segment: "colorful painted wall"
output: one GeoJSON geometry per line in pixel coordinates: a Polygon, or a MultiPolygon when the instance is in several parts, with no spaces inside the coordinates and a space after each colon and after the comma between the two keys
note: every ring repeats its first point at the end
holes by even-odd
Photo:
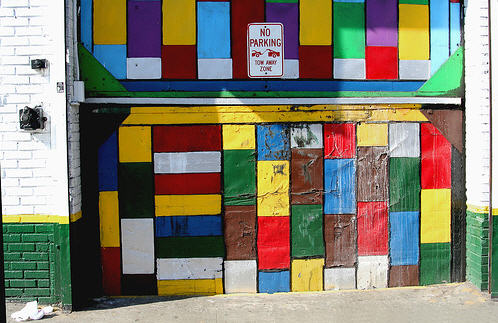
{"type": "MultiPolygon", "coordinates": [[[[452,270],[458,269],[455,260],[463,254],[458,246],[464,237],[454,234],[464,227],[464,222],[455,221],[455,184],[452,171],[463,166],[454,159],[462,150],[462,112],[458,110],[427,110],[418,105],[378,106],[251,106],[135,107],[128,109],[117,129],[98,148],[98,173],[101,253],[104,292],[109,295],[157,294],[162,295],[217,294],[221,293],[306,291],[424,285],[455,281],[452,270]]],[[[94,115],[123,112],[123,108],[106,108],[94,109],[94,115]]]]}
{"type": "Polygon", "coordinates": [[[459,96],[461,84],[462,54],[459,50],[461,35],[461,6],[458,0],[292,0],[244,0],[222,1],[186,0],[82,0],[80,22],[80,62],[88,96],[183,96],[189,97],[198,92],[211,96],[224,92],[236,92],[238,96],[246,92],[278,96],[294,96],[296,91],[308,96],[364,96],[373,92],[378,96],[459,96]],[[257,22],[276,22],[284,25],[284,74],[281,80],[263,80],[248,82],[247,51],[247,24],[257,22]],[[424,87],[424,83],[438,72],[451,55],[456,62],[442,71],[444,80],[424,87]]]}

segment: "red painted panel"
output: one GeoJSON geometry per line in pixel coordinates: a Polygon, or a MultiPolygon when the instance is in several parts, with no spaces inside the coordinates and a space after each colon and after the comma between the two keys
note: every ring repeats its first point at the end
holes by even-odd
{"type": "Polygon", "coordinates": [[[422,189],[438,189],[451,188],[451,144],[431,123],[423,123],[420,130],[421,134],[421,185],[422,189]]]}
{"type": "Polygon", "coordinates": [[[110,247],[108,248],[101,248],[102,279],[103,289],[105,295],[121,295],[121,247],[110,247]]]}
{"type": "Polygon", "coordinates": [[[299,46],[299,77],[303,79],[328,79],[332,78],[332,46],[306,46],[299,46]]]}
{"type": "Polygon", "coordinates": [[[221,128],[218,124],[214,126],[155,126],[153,129],[153,144],[154,152],[179,152],[202,151],[216,151],[221,150],[221,128]]]}
{"type": "Polygon", "coordinates": [[[387,47],[367,46],[366,49],[366,75],[367,79],[398,79],[398,47],[387,47]]]}
{"type": "Polygon", "coordinates": [[[325,159],[355,158],[356,153],[356,143],[355,124],[351,123],[344,123],[340,124],[324,124],[324,139],[325,159]]]}
{"type": "Polygon", "coordinates": [[[220,173],[203,173],[195,174],[188,173],[184,174],[155,174],[155,195],[178,194],[212,194],[221,192],[221,177],[220,173]]]}
{"type": "Polygon", "coordinates": [[[284,269],[289,268],[290,264],[290,218],[286,216],[260,216],[258,219],[257,248],[258,252],[258,269],[284,269]]]}
{"type": "Polygon", "coordinates": [[[196,57],[196,45],[167,45],[162,47],[162,78],[169,79],[196,79],[196,68],[197,64],[196,57]]]}
{"type": "Polygon", "coordinates": [[[232,47],[233,79],[248,79],[247,62],[247,26],[249,23],[264,22],[265,12],[265,0],[231,0],[231,34],[232,47]]]}
{"type": "Polygon", "coordinates": [[[384,255],[388,255],[388,202],[358,202],[358,255],[363,256],[384,255]]]}

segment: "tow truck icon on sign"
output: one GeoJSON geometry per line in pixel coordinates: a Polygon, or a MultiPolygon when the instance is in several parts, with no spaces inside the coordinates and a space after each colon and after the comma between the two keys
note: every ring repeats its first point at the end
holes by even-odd
{"type": "Polygon", "coordinates": [[[262,52],[254,50],[252,51],[251,56],[254,57],[259,57],[266,53],[267,52],[268,57],[272,57],[275,58],[280,56],[280,52],[274,51],[270,49],[268,49],[262,52]]]}

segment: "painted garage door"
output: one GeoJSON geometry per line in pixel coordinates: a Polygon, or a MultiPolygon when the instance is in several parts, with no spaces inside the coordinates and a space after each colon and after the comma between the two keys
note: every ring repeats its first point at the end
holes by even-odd
{"type": "Polygon", "coordinates": [[[423,111],[419,105],[376,107],[373,111],[361,106],[337,107],[326,106],[188,107],[134,107],[118,128],[98,149],[100,234],[104,292],[109,295],[157,294],[162,295],[205,295],[240,292],[263,293],[426,285],[451,281],[452,250],[452,170],[455,166],[455,148],[461,145],[445,124],[433,117],[444,113],[460,116],[451,130],[461,127],[461,111],[423,111]]]}

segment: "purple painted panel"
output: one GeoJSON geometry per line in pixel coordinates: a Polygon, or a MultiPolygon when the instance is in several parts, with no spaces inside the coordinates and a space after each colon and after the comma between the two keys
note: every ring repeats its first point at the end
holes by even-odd
{"type": "Polygon", "coordinates": [[[370,0],[366,2],[366,23],[367,33],[366,38],[367,46],[385,46],[398,47],[398,37],[397,33],[398,23],[397,12],[398,0],[370,0]]]}
{"type": "Polygon", "coordinates": [[[161,57],[161,17],[162,13],[161,8],[161,1],[128,1],[128,18],[127,27],[128,39],[127,43],[128,47],[128,57],[161,57]]]}
{"type": "Polygon", "coordinates": [[[298,14],[299,12],[298,3],[272,3],[266,2],[266,22],[281,22],[284,26],[284,55],[285,59],[298,59],[299,36],[298,23],[298,14]]]}

